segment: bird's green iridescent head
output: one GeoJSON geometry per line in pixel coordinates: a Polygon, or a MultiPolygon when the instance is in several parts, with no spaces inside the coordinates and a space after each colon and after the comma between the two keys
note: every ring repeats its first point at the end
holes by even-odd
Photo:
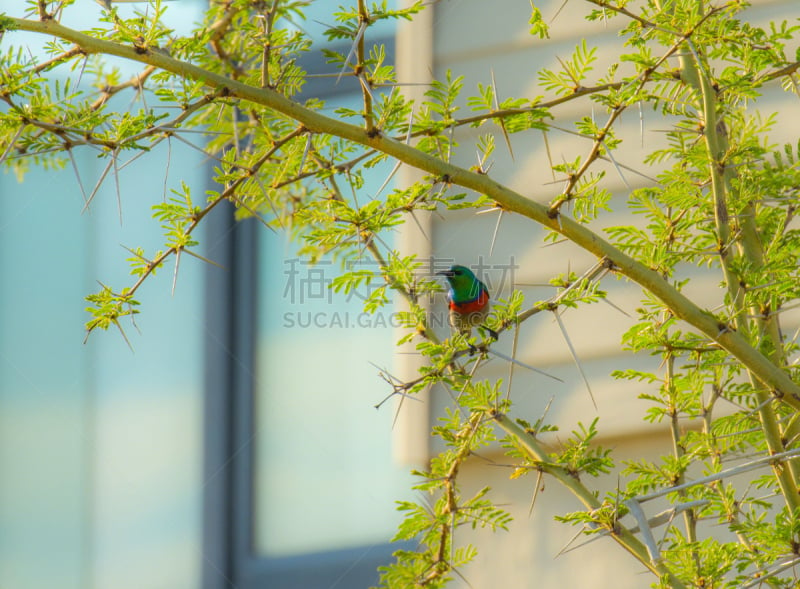
{"type": "Polygon", "coordinates": [[[479,293],[482,284],[470,269],[464,266],[459,265],[455,265],[446,271],[438,272],[437,274],[445,276],[449,284],[454,300],[470,300],[475,298],[479,293]]]}

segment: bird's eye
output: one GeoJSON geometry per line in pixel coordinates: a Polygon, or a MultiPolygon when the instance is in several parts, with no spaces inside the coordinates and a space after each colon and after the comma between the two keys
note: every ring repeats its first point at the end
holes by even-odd
{"type": "Polygon", "coordinates": [[[462,275],[462,271],[460,270],[454,270],[454,274],[459,276],[462,275]]]}

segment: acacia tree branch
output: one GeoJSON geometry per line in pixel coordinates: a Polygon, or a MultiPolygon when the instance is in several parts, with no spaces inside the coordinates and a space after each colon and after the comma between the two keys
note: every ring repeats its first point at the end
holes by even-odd
{"type": "Polygon", "coordinates": [[[32,71],[37,74],[57,66],[79,55],[83,55],[82,51],[79,47],[75,46],[59,55],[52,58],[51,59],[36,66],[32,71]]]}
{"type": "Polygon", "coordinates": [[[303,106],[272,90],[254,87],[173,58],[155,49],[147,47],[133,47],[95,38],[52,21],[34,21],[6,16],[5,27],[51,35],[73,42],[87,53],[104,53],[152,65],[177,75],[197,80],[228,95],[260,104],[300,123],[311,132],[331,134],[376,149],[409,165],[439,177],[444,181],[486,195],[507,211],[520,214],[563,236],[599,258],[607,257],[619,272],[649,291],[666,305],[676,317],[688,323],[718,343],[771,388],[772,394],[800,412],[800,388],[786,372],[772,363],[731,326],[695,304],[655,271],[627,255],[584,225],[561,214],[554,214],[545,206],[497,182],[485,174],[480,174],[443,161],[392,138],[366,132],[363,128],[331,118],[303,106]]]}
{"type": "MultiPolygon", "coordinates": [[[[0,98],[12,108],[21,113],[20,118],[23,125],[29,125],[41,130],[32,137],[38,138],[47,133],[51,133],[59,138],[62,143],[62,150],[67,151],[81,145],[101,147],[113,152],[129,145],[133,145],[140,140],[158,135],[161,136],[153,139],[149,147],[151,149],[165,138],[178,133],[178,127],[193,114],[214,101],[219,95],[219,91],[214,91],[205,95],[194,102],[184,105],[181,113],[165,123],[153,126],[137,134],[121,140],[108,139],[102,138],[101,134],[91,132],[81,128],[65,126],[57,122],[54,123],[27,117],[21,109],[8,97],[0,98]]],[[[16,148],[17,157],[24,155],[25,148],[16,148]]],[[[9,147],[9,154],[13,148],[12,143],[9,147]]]]}
{"type": "MultiPolygon", "coordinates": [[[[576,475],[564,467],[551,462],[546,451],[535,436],[525,430],[502,413],[494,413],[492,417],[496,424],[516,442],[520,450],[535,464],[537,469],[554,477],[569,490],[590,512],[601,508],[602,504],[592,491],[584,485],[576,475]]],[[[655,561],[651,558],[647,548],[630,530],[616,521],[608,530],[612,538],[655,574],[666,581],[670,587],[676,589],[686,587],[660,559],[655,561]]]]}
{"type": "Polygon", "coordinates": [[[621,115],[625,108],[621,105],[614,108],[604,127],[598,132],[594,138],[592,147],[588,155],[580,168],[577,172],[570,174],[566,186],[559,197],[550,205],[550,214],[555,215],[559,214],[561,206],[572,199],[574,191],[581,179],[600,155],[601,148],[604,144],[605,137],[608,135],[616,119],[621,115]]]}
{"type": "Polygon", "coordinates": [[[769,72],[757,79],[763,81],[768,81],[779,78],[785,76],[790,76],[797,72],[798,69],[800,69],[800,61],[796,61],[785,66],[771,72],[769,72]]]}
{"type": "Polygon", "coordinates": [[[367,27],[369,23],[369,16],[365,0],[358,0],[359,24],[359,30],[363,33],[358,36],[356,43],[356,63],[354,67],[354,73],[358,77],[362,91],[363,115],[366,130],[370,133],[375,132],[375,128],[373,112],[373,102],[370,87],[369,88],[370,81],[366,78],[365,65],[366,58],[365,51],[365,36],[362,29],[367,27]]]}
{"type": "MultiPolygon", "coordinates": [[[[751,329],[746,316],[744,282],[736,267],[737,251],[731,247],[731,225],[733,221],[742,228],[737,238],[743,256],[755,268],[764,264],[760,252],[760,243],[754,223],[754,211],[750,205],[732,220],[729,210],[731,168],[725,162],[728,145],[726,134],[719,131],[725,125],[724,121],[718,114],[717,94],[703,68],[700,56],[694,51],[688,51],[680,57],[685,79],[697,92],[705,142],[709,157],[709,170],[717,236],[718,250],[733,311],[733,321],[738,331],[746,333],[751,329]]],[[[758,374],[748,368],[749,377],[755,393],[761,425],[770,454],[775,455],[785,450],[781,428],[774,408],[758,374]]],[[[788,508],[793,512],[800,508],[800,498],[796,491],[796,478],[794,472],[783,463],[775,463],[773,469],[788,508]]],[[[774,316],[765,330],[766,339],[779,332],[774,316]]],[[[767,352],[774,366],[779,367],[781,354],[767,352]]],[[[779,340],[771,342],[776,351],[782,346],[779,340]]],[[[761,350],[767,350],[767,346],[761,345],[761,350]]]]}
{"type": "Polygon", "coordinates": [[[127,88],[134,87],[141,90],[144,83],[151,74],[156,70],[155,66],[148,66],[141,72],[133,76],[125,82],[115,85],[105,87],[101,89],[100,95],[96,101],[91,106],[92,110],[96,110],[103,106],[107,101],[117,93],[127,88]]]}
{"type": "MultiPolygon", "coordinates": [[[[524,107],[500,109],[487,113],[454,119],[451,126],[456,127],[472,124],[494,119],[526,114],[555,107],[581,97],[588,96],[610,90],[615,90],[621,88],[625,82],[614,82],[596,86],[588,87],[578,87],[570,94],[546,101],[535,103],[528,107],[524,107]]],[[[417,137],[425,134],[425,131],[418,131],[412,134],[412,137],[417,137]]]]}
{"type": "MultiPolygon", "coordinates": [[[[221,202],[227,200],[238,202],[236,193],[237,189],[254,175],[269,159],[272,155],[290,141],[306,132],[303,127],[299,127],[275,142],[272,148],[255,162],[251,168],[244,173],[221,192],[202,209],[191,217],[191,221],[184,232],[187,236],[192,234],[203,219],[221,202]]],[[[144,270],[135,283],[123,292],[126,297],[131,298],[149,276],[171,256],[178,255],[183,248],[179,246],[172,246],[164,251],[154,259],[148,263],[144,270]]]]}

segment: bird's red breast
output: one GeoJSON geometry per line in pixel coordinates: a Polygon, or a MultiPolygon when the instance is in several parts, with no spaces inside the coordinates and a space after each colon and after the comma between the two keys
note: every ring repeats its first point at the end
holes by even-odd
{"type": "Polygon", "coordinates": [[[449,306],[450,310],[466,315],[482,311],[489,301],[489,297],[488,292],[482,288],[476,300],[460,303],[450,300],[449,306]]]}

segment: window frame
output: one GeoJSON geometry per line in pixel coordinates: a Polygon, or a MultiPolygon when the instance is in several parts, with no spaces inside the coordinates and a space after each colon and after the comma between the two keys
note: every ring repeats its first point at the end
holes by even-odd
{"type": "MultiPolygon", "coordinates": [[[[378,567],[389,563],[395,550],[412,547],[409,543],[385,543],[284,557],[259,556],[254,550],[254,443],[255,351],[257,338],[258,280],[258,232],[264,229],[254,220],[234,221],[233,205],[225,203],[207,218],[205,240],[214,251],[208,253],[221,267],[207,265],[205,280],[205,311],[207,330],[204,354],[204,455],[203,517],[201,577],[203,589],[252,589],[267,587],[278,589],[329,589],[333,587],[365,587],[379,582],[378,567]]],[[[358,84],[345,78],[341,84],[331,84],[330,78],[309,78],[302,95],[329,99],[360,91],[358,84]]],[[[331,69],[320,54],[299,64],[310,74],[323,73],[331,69]]],[[[379,37],[375,42],[384,44],[389,60],[395,59],[395,38],[379,37]]]]}

